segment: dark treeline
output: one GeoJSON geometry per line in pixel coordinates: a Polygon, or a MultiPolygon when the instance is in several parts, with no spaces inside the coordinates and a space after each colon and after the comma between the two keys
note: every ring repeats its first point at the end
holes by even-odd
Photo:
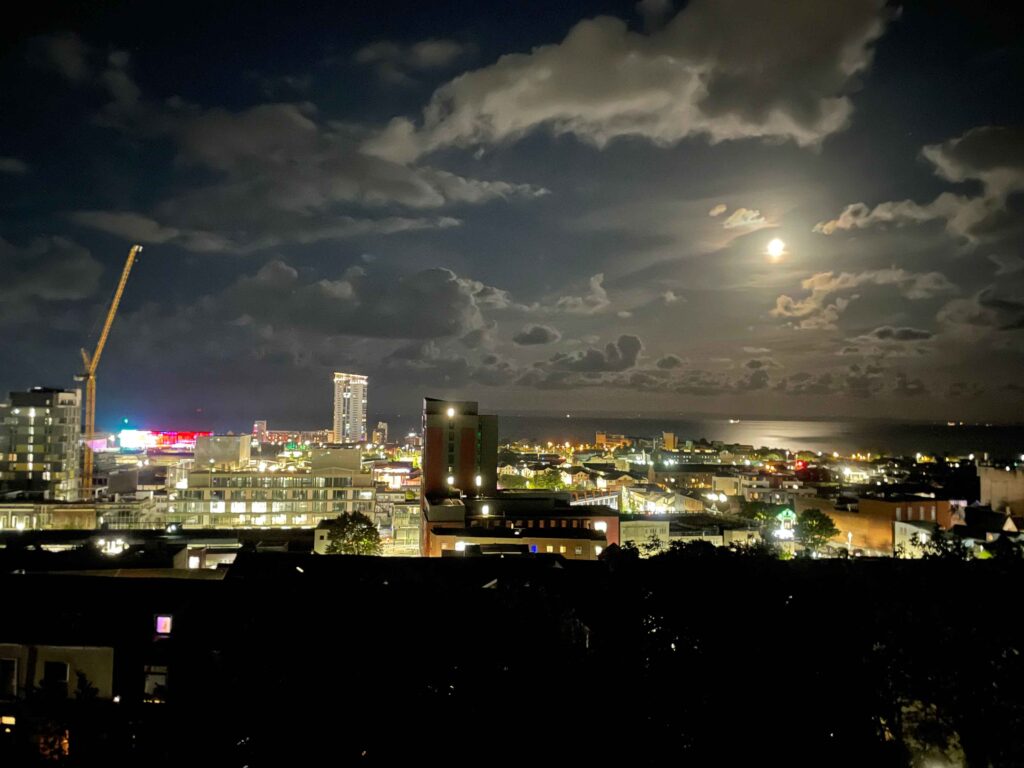
{"type": "Polygon", "coordinates": [[[5,746],[12,765],[36,764],[39,732],[66,727],[71,741],[66,764],[242,766],[388,764],[414,760],[480,764],[548,762],[704,765],[912,765],[932,758],[995,766],[1024,764],[1024,683],[1014,586],[1024,574],[1020,561],[781,561],[696,547],[641,561],[623,556],[606,563],[553,565],[552,560],[470,558],[435,561],[261,554],[241,557],[226,580],[212,582],[21,575],[0,576],[0,642],[114,645],[116,691],[123,692],[121,704],[35,698],[20,704],[19,737],[5,746]],[[140,703],[142,666],[157,659],[169,667],[167,704],[140,703]],[[151,617],[173,611],[173,638],[154,643],[151,617]]]}

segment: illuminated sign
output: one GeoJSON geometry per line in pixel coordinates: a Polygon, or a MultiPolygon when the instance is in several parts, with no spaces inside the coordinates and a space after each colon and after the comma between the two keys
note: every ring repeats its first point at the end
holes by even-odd
{"type": "Polygon", "coordinates": [[[156,634],[164,636],[168,636],[171,634],[173,617],[170,615],[159,615],[155,617],[156,634]]]}
{"type": "Polygon", "coordinates": [[[163,450],[177,452],[194,452],[197,438],[201,436],[210,436],[213,432],[205,431],[163,431],[124,429],[118,433],[118,441],[121,451],[163,450]]]}

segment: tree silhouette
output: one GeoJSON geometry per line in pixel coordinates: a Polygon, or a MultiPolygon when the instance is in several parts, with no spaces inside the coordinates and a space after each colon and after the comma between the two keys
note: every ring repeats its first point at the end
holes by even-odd
{"type": "Polygon", "coordinates": [[[839,534],[839,530],[829,516],[818,509],[813,508],[803,511],[798,515],[795,530],[796,538],[804,544],[810,551],[817,551],[830,539],[839,534]]]}
{"type": "Polygon", "coordinates": [[[326,521],[322,524],[328,533],[328,543],[325,551],[329,554],[381,555],[383,551],[378,530],[370,518],[360,512],[351,513],[343,513],[333,520],[326,521]]]}

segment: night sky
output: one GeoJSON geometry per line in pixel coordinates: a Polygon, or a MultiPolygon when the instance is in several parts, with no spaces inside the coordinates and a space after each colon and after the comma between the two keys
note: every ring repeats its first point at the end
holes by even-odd
{"type": "Polygon", "coordinates": [[[1019,420],[1024,396],[1024,36],[1010,3],[766,2],[759,0],[643,2],[97,3],[32,7],[35,18],[0,30],[0,392],[37,385],[71,386],[80,346],[91,348],[131,242],[144,244],[98,373],[98,425],[109,429],[124,416],[141,427],[245,429],[258,417],[277,427],[329,425],[332,370],[370,375],[370,418],[415,411],[423,395],[475,398],[492,410],[1019,420]],[[776,258],[767,249],[775,237],[786,245],[776,258]]]}

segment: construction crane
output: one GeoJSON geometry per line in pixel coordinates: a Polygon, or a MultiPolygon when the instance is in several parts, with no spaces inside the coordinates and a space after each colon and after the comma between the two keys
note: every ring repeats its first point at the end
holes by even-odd
{"type": "Polygon", "coordinates": [[[85,446],[84,453],[82,486],[82,496],[88,498],[92,492],[93,468],[93,453],[87,441],[95,438],[96,394],[96,371],[121,299],[131,270],[137,256],[142,249],[142,245],[134,244],[130,250],[95,348],[91,355],[85,349],[81,349],[81,354],[84,365],[84,372],[75,378],[79,381],[84,381],[86,386],[85,422],[84,435],[85,446]]]}

